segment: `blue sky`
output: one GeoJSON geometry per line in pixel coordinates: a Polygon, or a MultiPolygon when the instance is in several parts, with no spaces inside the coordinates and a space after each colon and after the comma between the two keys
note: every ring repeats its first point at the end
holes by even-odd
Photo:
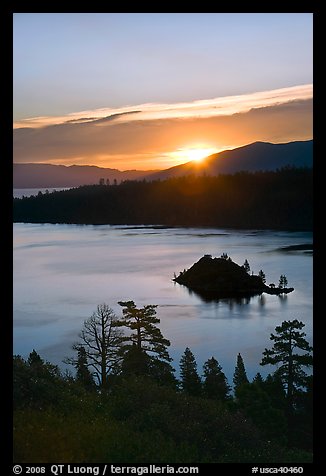
{"type": "Polygon", "coordinates": [[[228,148],[234,148],[255,141],[283,142],[312,139],[313,51],[313,13],[307,13],[89,13],[15,13],[13,17],[14,87],[14,161],[65,164],[88,164],[119,168],[157,169],[175,165],[228,148]]]}
{"type": "Polygon", "coordinates": [[[311,83],[312,79],[312,14],[298,13],[256,13],[225,14],[221,13],[120,13],[15,13],[14,18],[14,118],[19,119],[42,115],[63,114],[81,110],[105,107],[114,107],[151,102],[177,102],[240,94],[311,83]]]}

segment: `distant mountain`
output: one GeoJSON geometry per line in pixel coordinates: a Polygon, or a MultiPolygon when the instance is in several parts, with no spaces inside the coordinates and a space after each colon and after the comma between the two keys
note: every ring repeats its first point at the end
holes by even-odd
{"type": "Polygon", "coordinates": [[[191,174],[200,175],[209,175],[213,176],[221,174],[230,174],[242,171],[267,171],[279,169],[286,166],[305,167],[312,167],[313,163],[313,140],[307,141],[299,141],[280,144],[275,144],[263,142],[257,142],[231,150],[226,150],[209,156],[200,163],[193,161],[158,172],[146,177],[147,180],[161,180],[174,177],[186,176],[191,174]]]}
{"type": "Polygon", "coordinates": [[[156,171],[139,171],[135,170],[121,171],[117,169],[105,168],[94,166],[88,166],[74,165],[70,166],[47,164],[35,164],[31,163],[21,164],[15,163],[13,166],[13,188],[36,188],[69,187],[76,187],[82,185],[98,184],[102,177],[106,183],[107,178],[112,184],[115,180],[119,183],[124,180],[141,180],[148,175],[152,174],[156,171]]]}
{"type": "Polygon", "coordinates": [[[226,150],[209,156],[200,163],[193,161],[161,171],[141,171],[133,170],[121,171],[116,169],[77,165],[70,166],[47,164],[36,164],[30,163],[22,164],[14,163],[13,168],[13,188],[35,188],[76,187],[82,185],[98,184],[100,179],[109,180],[111,184],[115,180],[119,183],[125,180],[163,180],[168,178],[184,176],[193,174],[198,175],[208,175],[215,176],[221,174],[230,174],[241,171],[275,170],[288,165],[298,167],[312,167],[313,161],[313,140],[292,142],[283,144],[276,144],[261,142],[257,142],[231,150],[226,150]]]}

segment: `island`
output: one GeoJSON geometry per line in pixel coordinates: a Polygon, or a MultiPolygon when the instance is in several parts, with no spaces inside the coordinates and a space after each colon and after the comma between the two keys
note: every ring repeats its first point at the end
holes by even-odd
{"type": "Polygon", "coordinates": [[[265,285],[265,274],[260,270],[259,275],[251,274],[246,266],[241,266],[234,262],[225,253],[219,258],[214,258],[210,255],[205,255],[195,263],[187,270],[181,271],[178,276],[174,276],[173,281],[185,286],[190,290],[205,298],[216,299],[250,297],[264,293],[278,295],[291,293],[295,288],[283,286],[287,281],[284,275],[281,276],[280,281],[282,284],[277,287],[273,284],[265,285]]]}

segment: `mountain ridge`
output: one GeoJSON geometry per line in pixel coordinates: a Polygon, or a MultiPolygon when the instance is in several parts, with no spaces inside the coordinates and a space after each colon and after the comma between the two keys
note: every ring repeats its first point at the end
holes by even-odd
{"type": "Polygon", "coordinates": [[[191,161],[148,176],[147,180],[163,180],[167,178],[178,177],[191,174],[198,175],[210,175],[227,174],[245,171],[252,171],[275,170],[286,166],[305,167],[312,167],[313,159],[313,139],[306,141],[295,141],[284,143],[274,143],[259,141],[232,149],[226,150],[207,156],[202,162],[198,163],[191,161]]]}
{"type": "Polygon", "coordinates": [[[90,185],[99,183],[100,179],[108,180],[112,182],[116,180],[119,183],[124,180],[141,180],[149,174],[151,174],[156,171],[147,171],[131,170],[121,171],[117,169],[100,167],[95,165],[70,165],[72,166],[38,163],[13,163],[13,188],[39,188],[54,187],[71,187],[83,185],[90,185]]]}
{"type": "Polygon", "coordinates": [[[258,141],[232,149],[225,150],[208,156],[201,162],[191,161],[166,169],[157,171],[149,170],[131,170],[121,171],[117,169],[101,167],[94,165],[70,165],[72,166],[38,163],[13,163],[13,188],[22,188],[72,187],[99,183],[100,179],[119,183],[126,180],[163,180],[169,178],[191,175],[208,175],[215,176],[221,174],[227,174],[248,171],[276,170],[288,166],[312,168],[313,162],[313,140],[295,141],[284,143],[274,143],[258,141]]]}

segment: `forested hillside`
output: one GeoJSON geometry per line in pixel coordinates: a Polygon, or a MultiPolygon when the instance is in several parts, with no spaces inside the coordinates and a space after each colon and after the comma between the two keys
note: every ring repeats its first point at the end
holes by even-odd
{"type": "Polygon", "coordinates": [[[99,224],[159,224],[169,226],[211,226],[215,227],[304,230],[310,230],[312,226],[312,168],[285,168],[277,171],[261,172],[245,172],[215,177],[197,177],[193,176],[176,178],[163,181],[142,182],[126,181],[119,185],[101,185],[85,186],[69,190],[20,199],[14,199],[13,216],[14,222],[33,222],[99,224]]]}

